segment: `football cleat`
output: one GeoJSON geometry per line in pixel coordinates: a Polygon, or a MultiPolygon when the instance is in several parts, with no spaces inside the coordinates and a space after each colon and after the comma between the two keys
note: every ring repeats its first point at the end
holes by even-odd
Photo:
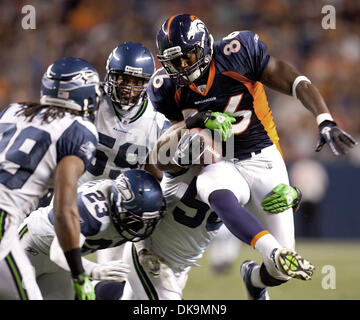
{"type": "Polygon", "coordinates": [[[315,267],[308,261],[301,257],[298,253],[291,249],[283,248],[279,249],[274,249],[272,253],[272,258],[274,261],[277,268],[285,274],[293,278],[303,280],[309,280],[312,278],[315,267]]]}
{"type": "Polygon", "coordinates": [[[259,265],[253,261],[247,260],[242,263],[242,264],[240,268],[240,272],[246,287],[248,300],[269,300],[270,298],[266,288],[258,288],[252,285],[251,280],[251,273],[255,266],[259,265]]]}

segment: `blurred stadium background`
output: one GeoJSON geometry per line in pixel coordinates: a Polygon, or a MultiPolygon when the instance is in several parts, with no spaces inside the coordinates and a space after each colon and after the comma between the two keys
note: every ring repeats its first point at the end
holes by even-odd
{"type": "MultiPolygon", "coordinates": [[[[333,1],[329,0],[227,0],[217,1],[195,0],[46,0],[0,0],[0,109],[11,102],[39,100],[40,80],[46,66],[62,56],[75,56],[84,58],[94,65],[103,78],[106,60],[113,47],[124,41],[141,41],[156,55],[155,36],[161,24],[170,16],[181,13],[193,13],[205,22],[216,40],[235,30],[249,29],[258,33],[268,46],[269,53],[286,60],[311,79],[323,95],[334,117],[342,128],[360,141],[360,2],[356,0],[333,1]],[[36,9],[36,29],[23,30],[21,21],[24,16],[21,12],[22,6],[31,4],[36,9]],[[336,29],[324,30],[321,23],[324,16],[321,12],[323,5],[333,5],[336,10],[336,29]]],[[[360,280],[359,273],[360,251],[360,216],[358,207],[360,172],[360,149],[359,144],[347,157],[339,158],[332,155],[328,147],[318,154],[313,151],[318,137],[316,124],[311,114],[294,99],[268,90],[269,101],[276,121],[284,156],[289,170],[292,184],[299,186],[304,194],[304,202],[300,211],[295,216],[298,249],[316,265],[318,271],[310,283],[294,281],[270,292],[273,299],[360,299],[360,280]],[[336,271],[336,289],[324,289],[322,283],[326,274],[324,266],[333,266],[336,271]]],[[[184,295],[184,299],[245,299],[244,288],[239,276],[239,263],[248,258],[260,259],[250,247],[242,246],[238,259],[228,274],[221,276],[215,275],[210,268],[207,255],[199,262],[201,268],[193,268],[184,295]]]]}

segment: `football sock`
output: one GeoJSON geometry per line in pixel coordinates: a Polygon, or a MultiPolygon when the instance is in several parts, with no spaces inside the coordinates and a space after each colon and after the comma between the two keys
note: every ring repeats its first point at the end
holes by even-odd
{"type": "Polygon", "coordinates": [[[209,199],[210,206],[214,209],[217,214],[222,220],[226,226],[237,238],[246,243],[250,245],[253,239],[259,234],[268,233],[257,219],[256,217],[255,217],[244,208],[239,203],[235,195],[231,190],[224,189],[214,191],[210,194],[209,199]]]}
{"type": "Polygon", "coordinates": [[[260,288],[264,288],[266,287],[264,283],[261,281],[260,272],[260,265],[256,265],[252,270],[251,275],[251,282],[254,287],[260,288]]]}
{"type": "Polygon", "coordinates": [[[268,233],[269,234],[265,234],[258,238],[256,242],[253,247],[257,250],[259,251],[263,258],[263,260],[270,259],[272,251],[276,248],[282,248],[282,247],[279,243],[272,235],[268,233]]]}
{"type": "MultiPolygon", "coordinates": [[[[261,279],[261,283],[268,287],[278,286],[286,282],[287,282],[287,280],[283,280],[277,279],[270,275],[266,268],[264,263],[263,262],[259,269],[259,278],[261,279]]],[[[252,284],[255,286],[256,286],[254,283],[252,284]]],[[[252,282],[252,278],[251,276],[251,280],[252,282]]]]}

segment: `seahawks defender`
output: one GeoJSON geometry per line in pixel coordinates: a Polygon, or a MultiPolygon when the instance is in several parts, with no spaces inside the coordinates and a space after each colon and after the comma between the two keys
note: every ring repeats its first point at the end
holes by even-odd
{"type": "MultiPolygon", "coordinates": [[[[162,175],[160,171],[148,166],[147,156],[161,134],[169,127],[169,123],[161,113],[155,112],[151,103],[147,98],[146,87],[149,80],[155,69],[154,59],[150,51],[140,43],[134,42],[126,42],[113,49],[107,60],[105,82],[103,88],[105,94],[101,100],[99,110],[95,120],[95,124],[99,133],[99,142],[95,156],[95,161],[88,168],[86,172],[80,179],[80,183],[97,179],[109,178],[114,179],[122,172],[129,169],[140,168],[154,171],[150,172],[160,179],[162,175]]],[[[114,249],[99,251],[97,253],[98,261],[107,261],[121,257],[121,247],[114,249]]]]}
{"type": "MultiPolygon", "coordinates": [[[[95,118],[95,124],[99,134],[99,141],[95,155],[95,158],[79,180],[79,185],[85,182],[100,179],[115,179],[122,171],[137,168],[148,168],[146,159],[148,154],[161,134],[171,125],[162,114],[155,111],[147,97],[146,88],[149,80],[155,69],[154,59],[150,51],[140,43],[134,42],[126,42],[114,48],[107,59],[105,81],[101,87],[104,94],[101,97],[99,109],[95,118]]],[[[158,171],[151,172],[160,178],[162,174],[158,171]]]]}
{"type": "MultiPolygon", "coordinates": [[[[126,171],[115,180],[106,179],[89,182],[84,184],[78,188],[77,202],[79,209],[81,232],[81,252],[83,256],[101,249],[119,246],[127,241],[138,241],[148,237],[163,214],[164,208],[164,201],[160,185],[152,175],[142,170],[135,169],[126,171]]],[[[43,295],[44,299],[74,299],[74,293],[71,285],[70,276],[62,253],[57,244],[54,228],[54,218],[52,205],[44,208],[40,208],[25,219],[24,223],[19,229],[21,244],[35,269],[37,282],[43,295]]],[[[95,263],[83,258],[82,261],[87,274],[94,280],[123,282],[126,277],[128,266],[120,260],[99,264],[95,263]]]]}
{"type": "Polygon", "coordinates": [[[77,204],[75,197],[78,179],[94,157],[98,136],[94,125],[91,121],[98,106],[99,96],[99,77],[95,69],[86,61],[76,58],[63,58],[50,65],[42,78],[40,103],[12,103],[1,112],[0,121],[1,138],[0,143],[0,225],[0,299],[43,299],[36,283],[33,268],[19,242],[17,231],[19,225],[29,213],[37,207],[39,199],[51,188],[55,189],[54,208],[54,228],[72,274],[72,280],[79,299],[93,299],[94,291],[80,261],[79,237],[80,231],[77,204]]]}
{"type": "Polygon", "coordinates": [[[106,76],[103,88],[105,94],[100,103],[99,110],[95,119],[95,124],[99,133],[99,143],[96,151],[94,163],[87,168],[87,172],[80,179],[81,183],[97,179],[109,178],[114,180],[123,170],[145,167],[147,156],[161,134],[169,127],[169,123],[161,113],[155,112],[150,102],[147,98],[146,87],[151,76],[155,69],[154,59],[150,51],[140,43],[134,42],[126,42],[114,48],[109,56],[106,65],[106,76]]]}
{"type": "Polygon", "coordinates": [[[203,22],[193,15],[184,14],[171,17],[162,25],[157,36],[158,57],[164,67],[155,73],[148,89],[149,97],[156,109],[161,112],[178,127],[220,129],[224,141],[230,137],[231,143],[224,145],[224,156],[228,153],[229,145],[233,150],[233,157],[207,166],[199,173],[196,184],[201,200],[208,204],[218,215],[231,232],[241,240],[259,250],[265,262],[260,266],[252,262],[247,262],[242,265],[241,272],[253,299],[265,298],[267,286],[276,286],[286,282],[291,276],[305,280],[311,278],[313,266],[295,252],[293,213],[291,209],[277,215],[268,214],[262,209],[261,201],[278,183],[288,184],[288,177],[271,111],[268,105],[263,84],[283,93],[290,94],[299,99],[315,116],[320,128],[320,139],[316,151],[320,151],[324,144],[328,143],[335,154],[345,154],[355,143],[354,139],[339,128],[333,120],[325,103],[318,91],[305,76],[300,75],[296,70],[281,60],[267,54],[265,45],[258,36],[250,31],[235,31],[218,41],[214,41],[203,22]],[[289,261],[297,261],[297,267],[294,271],[289,269],[289,261]]]}

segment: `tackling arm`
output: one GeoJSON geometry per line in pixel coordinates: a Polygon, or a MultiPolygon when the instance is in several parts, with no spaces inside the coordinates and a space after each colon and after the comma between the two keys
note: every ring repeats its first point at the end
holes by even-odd
{"type": "Polygon", "coordinates": [[[151,163],[155,164],[155,166],[158,170],[165,171],[172,173],[178,172],[183,169],[173,162],[172,157],[177,145],[180,138],[186,129],[186,125],[184,120],[180,121],[172,121],[172,126],[162,135],[161,135],[151,153],[150,158],[151,163]]]}
{"type": "Polygon", "coordinates": [[[53,205],[54,219],[54,227],[60,246],[63,251],[72,274],[74,287],[76,293],[79,299],[84,300],[95,300],[95,295],[94,290],[89,279],[85,272],[82,264],[80,246],[80,226],[78,209],[77,204],[77,181],[84,171],[84,161],[78,157],[73,155],[69,155],[61,159],[57,166],[54,177],[54,201],[53,205]]]}

